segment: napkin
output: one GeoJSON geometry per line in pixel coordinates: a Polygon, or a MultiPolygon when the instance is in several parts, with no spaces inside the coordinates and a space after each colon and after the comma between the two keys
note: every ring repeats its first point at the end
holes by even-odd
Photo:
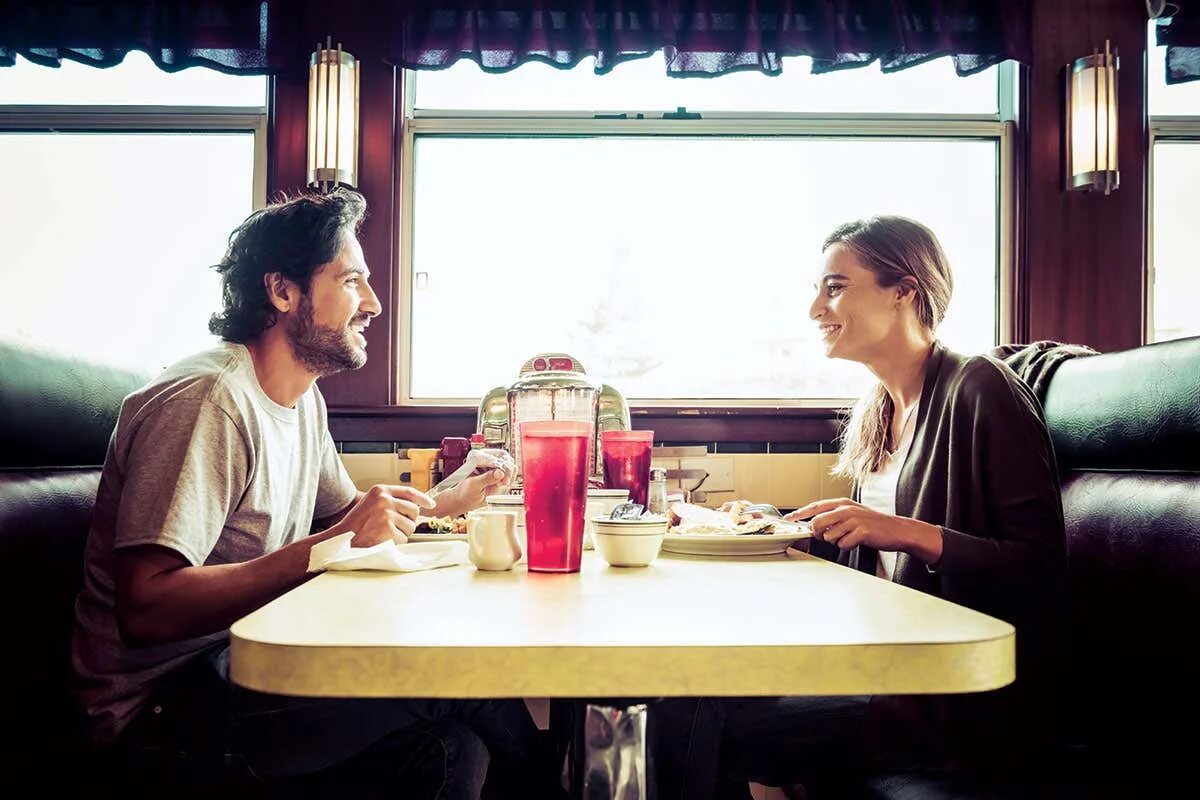
{"type": "Polygon", "coordinates": [[[468,544],[460,541],[408,543],[401,546],[390,540],[373,546],[360,548],[350,546],[354,534],[352,530],[312,546],[307,572],[361,570],[378,570],[404,572],[417,571],[468,563],[468,544]]]}

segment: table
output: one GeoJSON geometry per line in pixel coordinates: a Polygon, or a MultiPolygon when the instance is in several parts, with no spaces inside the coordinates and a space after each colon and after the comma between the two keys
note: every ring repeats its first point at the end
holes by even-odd
{"type": "Polygon", "coordinates": [[[415,573],[329,573],[318,576],[235,623],[231,630],[231,678],[236,684],[260,691],[297,696],[489,698],[493,697],[730,696],[958,693],[992,690],[1013,682],[1015,675],[1015,631],[1007,623],[911,589],[807,555],[734,559],[664,556],[645,569],[610,568],[595,553],[586,552],[581,573],[568,575],[477,571],[469,565],[415,573]]]}

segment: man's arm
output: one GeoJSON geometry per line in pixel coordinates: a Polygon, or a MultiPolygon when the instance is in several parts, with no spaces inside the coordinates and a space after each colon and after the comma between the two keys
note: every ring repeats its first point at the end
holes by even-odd
{"type": "Polygon", "coordinates": [[[356,491],[352,500],[344,507],[327,517],[314,520],[314,534],[319,531],[323,531],[334,526],[339,522],[349,513],[351,509],[365,497],[366,493],[362,491],[356,491]]]}
{"type": "Polygon", "coordinates": [[[180,553],[161,545],[136,545],[116,551],[116,617],[122,637],[132,643],[143,646],[177,641],[223,631],[233,622],[312,577],[307,571],[310,551],[314,545],[346,531],[355,531],[353,546],[366,547],[412,532],[421,509],[434,506],[432,499],[409,487],[376,485],[362,495],[341,520],[329,528],[250,561],[233,564],[194,566],[180,553]]]}
{"type": "Polygon", "coordinates": [[[116,552],[116,615],[122,638],[132,644],[144,646],[179,641],[224,630],[238,619],[313,577],[307,570],[311,546],[338,534],[341,530],[330,528],[250,561],[225,565],[193,566],[178,552],[159,545],[141,545],[116,552]]]}

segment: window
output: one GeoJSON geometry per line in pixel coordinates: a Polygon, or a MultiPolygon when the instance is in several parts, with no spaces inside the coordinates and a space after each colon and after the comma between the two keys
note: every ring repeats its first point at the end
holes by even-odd
{"type": "Polygon", "coordinates": [[[201,67],[164,74],[142,53],[131,53],[120,65],[105,70],[65,62],[60,70],[20,61],[15,67],[0,69],[0,161],[6,165],[9,189],[0,194],[0,239],[7,243],[0,295],[0,337],[23,347],[46,349],[89,360],[142,371],[155,371],[216,341],[207,331],[207,318],[220,307],[219,277],[210,267],[221,259],[229,233],[265,196],[265,77],[227,76],[201,67]]]}
{"type": "Polygon", "coordinates": [[[534,63],[494,76],[465,61],[441,72],[407,73],[401,298],[411,327],[401,329],[401,403],[468,403],[492,387],[512,382],[520,363],[537,352],[560,349],[579,358],[592,376],[611,383],[640,404],[827,404],[858,395],[871,379],[862,366],[826,359],[808,314],[824,237],[841,222],[879,214],[902,214],[920,220],[937,232],[955,269],[956,295],[939,335],[950,346],[969,353],[987,351],[1007,324],[1001,290],[1007,279],[1008,119],[1013,75],[1008,66],[960,79],[947,58],[887,76],[872,68],[812,76],[805,60],[795,59],[779,78],[746,72],[709,79],[668,79],[656,58],[622,64],[603,77],[586,64],[567,72],[534,63]]]}
{"type": "Polygon", "coordinates": [[[1195,299],[1200,296],[1200,271],[1196,267],[1196,253],[1200,251],[1200,229],[1196,227],[1193,196],[1200,183],[1200,82],[1171,85],[1165,83],[1165,48],[1155,45],[1154,26],[1151,22],[1148,77],[1151,142],[1151,237],[1148,328],[1148,340],[1157,341],[1200,335],[1200,323],[1195,312],[1195,299]]]}

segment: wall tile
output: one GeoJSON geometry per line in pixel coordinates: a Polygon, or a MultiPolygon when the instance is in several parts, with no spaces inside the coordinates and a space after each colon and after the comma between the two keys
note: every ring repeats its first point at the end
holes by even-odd
{"type": "Polygon", "coordinates": [[[731,456],[734,463],[734,490],[732,499],[744,499],[753,502],[770,502],[769,497],[768,466],[771,457],[765,454],[740,454],[731,456]]]}
{"type": "Polygon", "coordinates": [[[394,453],[342,453],[341,457],[344,465],[358,489],[364,491],[376,483],[399,484],[400,462],[394,453]]]}
{"type": "Polygon", "coordinates": [[[835,477],[829,474],[837,459],[837,453],[829,453],[818,456],[820,467],[820,498],[849,497],[852,489],[851,481],[835,477]]]}
{"type": "Polygon", "coordinates": [[[820,491],[819,454],[779,454],[769,456],[768,489],[769,502],[780,508],[794,508],[805,504],[816,498],[820,491]]]}

